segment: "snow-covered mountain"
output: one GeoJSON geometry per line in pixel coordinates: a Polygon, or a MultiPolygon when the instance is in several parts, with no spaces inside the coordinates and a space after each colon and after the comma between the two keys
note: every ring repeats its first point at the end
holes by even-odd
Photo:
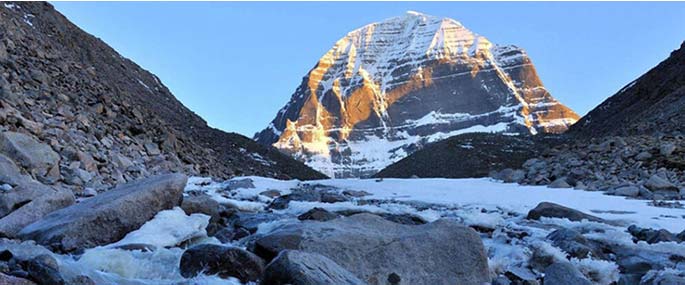
{"type": "Polygon", "coordinates": [[[514,133],[563,132],[578,119],[578,115],[554,99],[542,84],[531,61],[523,50],[515,46],[499,46],[472,32],[453,19],[436,17],[408,11],[405,15],[370,24],[349,33],[335,44],[303,79],[290,100],[280,111],[267,128],[255,135],[255,139],[262,144],[274,146],[326,174],[337,177],[351,177],[368,176],[420,148],[424,144],[466,132],[493,132],[514,133]]]}

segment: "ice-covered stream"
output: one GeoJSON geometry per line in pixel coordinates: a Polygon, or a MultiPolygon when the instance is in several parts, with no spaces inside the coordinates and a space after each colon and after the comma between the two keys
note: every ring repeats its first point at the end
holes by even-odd
{"type": "MultiPolygon", "coordinates": [[[[368,180],[356,179],[307,181],[282,181],[258,177],[247,177],[251,182],[248,186],[235,183],[247,178],[239,178],[224,182],[216,182],[207,178],[193,177],[189,181],[185,192],[204,192],[219,202],[244,211],[265,211],[272,198],[259,194],[272,189],[283,195],[304,183],[324,185],[337,191],[354,191],[365,196],[348,201],[334,203],[291,201],[286,209],[272,210],[279,218],[259,225],[256,235],[267,233],[281,223],[298,223],[296,216],[316,207],[324,208],[330,211],[354,210],[376,213],[411,214],[429,222],[442,218],[450,218],[471,226],[490,230],[480,231],[486,248],[493,276],[518,268],[525,268],[533,255],[542,252],[558,259],[567,259],[566,253],[552,245],[545,237],[555,229],[561,227],[577,230],[589,239],[609,241],[629,247],[657,252],[685,254],[685,245],[672,242],[649,244],[642,242],[634,243],[625,228],[633,223],[643,227],[662,228],[676,233],[685,230],[685,209],[652,207],[645,200],[631,200],[616,196],[608,196],[598,192],[506,184],[487,179],[398,179],[368,180]],[[619,221],[613,225],[587,221],[575,222],[564,219],[543,218],[540,222],[532,222],[525,219],[525,214],[543,200],[558,203],[608,220],[619,221]],[[526,232],[524,237],[511,239],[512,233],[526,232]]],[[[87,250],[80,255],[55,255],[66,279],[85,274],[98,284],[241,284],[236,280],[229,280],[204,275],[191,279],[185,279],[180,275],[179,262],[185,246],[201,243],[222,243],[215,238],[207,237],[208,216],[200,214],[186,215],[179,207],[159,213],[138,230],[130,233],[122,240],[112,244],[87,250]],[[139,250],[123,250],[127,246],[140,246],[139,250]]],[[[569,260],[597,284],[608,284],[618,279],[618,266],[614,262],[590,258],[579,259],[573,258],[569,260]]],[[[27,251],[25,246],[23,255],[32,256],[47,252],[39,247],[27,251]]],[[[520,274],[541,274],[534,271],[527,271],[520,274]]],[[[236,241],[234,245],[244,247],[244,243],[236,241]]]]}

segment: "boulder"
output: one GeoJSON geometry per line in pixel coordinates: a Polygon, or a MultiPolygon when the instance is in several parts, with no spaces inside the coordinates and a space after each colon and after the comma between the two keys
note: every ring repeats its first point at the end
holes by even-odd
{"type": "Polygon", "coordinates": [[[233,190],[247,188],[255,188],[255,185],[253,184],[253,180],[249,178],[246,178],[242,179],[235,179],[227,181],[225,187],[226,190],[233,190]]]}
{"type": "Polygon", "coordinates": [[[46,192],[18,208],[6,216],[0,219],[0,235],[11,237],[16,237],[20,230],[26,226],[40,219],[50,213],[74,204],[75,198],[72,191],[60,187],[58,188],[51,188],[46,192]]]}
{"type": "Polygon", "coordinates": [[[364,213],[325,222],[308,222],[283,225],[255,241],[255,253],[269,260],[277,256],[282,250],[291,249],[320,254],[328,258],[369,284],[386,284],[390,279],[405,284],[482,284],[490,281],[487,260],[482,242],[479,236],[474,230],[450,220],[439,220],[425,225],[406,225],[390,222],[376,215],[364,213]]]}
{"type": "Polygon", "coordinates": [[[581,272],[568,262],[557,262],[547,267],[544,272],[544,284],[563,285],[592,285],[593,283],[586,278],[581,272]]]}
{"type": "Polygon", "coordinates": [[[640,188],[636,186],[630,185],[623,185],[625,186],[620,186],[613,189],[610,193],[610,194],[614,195],[630,197],[637,197],[640,193],[640,188]]]}
{"type": "Polygon", "coordinates": [[[553,245],[560,248],[571,256],[580,259],[589,257],[590,253],[595,258],[605,257],[601,250],[595,248],[583,235],[576,231],[569,229],[563,228],[550,233],[547,237],[547,239],[551,240],[553,245]]]}
{"type": "Polygon", "coordinates": [[[189,215],[196,213],[201,213],[210,216],[211,218],[210,222],[215,223],[221,218],[220,213],[221,205],[215,200],[211,198],[211,196],[204,194],[197,195],[192,195],[184,197],[182,202],[181,207],[186,214],[189,215]]]}
{"type": "Polygon", "coordinates": [[[65,283],[64,279],[59,271],[59,268],[57,262],[54,258],[49,255],[40,255],[25,262],[24,268],[25,268],[30,280],[32,280],[42,285],[64,285],[65,283]]]}
{"type": "Polygon", "coordinates": [[[8,184],[14,186],[21,184],[28,180],[28,177],[22,175],[19,169],[15,163],[11,159],[4,155],[0,154],[0,184],[8,184]]]}
{"type": "Polygon", "coordinates": [[[652,154],[648,152],[645,151],[640,153],[635,156],[635,159],[639,161],[643,161],[648,160],[652,158],[652,154]]]}
{"type": "Polygon", "coordinates": [[[635,225],[632,225],[628,227],[627,231],[633,236],[635,241],[644,241],[651,244],[662,242],[677,242],[681,240],[675,235],[664,229],[657,230],[648,228],[641,228],[635,225]]]}
{"type": "Polygon", "coordinates": [[[182,193],[187,181],[187,176],[180,174],[165,174],[128,183],[72,206],[56,211],[29,225],[20,231],[18,236],[23,239],[32,239],[40,244],[47,245],[58,251],[68,252],[81,248],[87,248],[111,243],[120,240],[128,233],[137,229],[159,212],[179,205],[182,198],[182,193]]]}
{"type": "Polygon", "coordinates": [[[665,143],[660,146],[660,154],[667,157],[671,156],[676,149],[676,145],[672,143],[665,143]]]}
{"type": "Polygon", "coordinates": [[[673,184],[667,180],[658,175],[654,174],[656,175],[652,175],[645,183],[644,186],[650,190],[653,191],[670,191],[677,192],[679,191],[678,187],[673,184]]]}
{"type": "Polygon", "coordinates": [[[522,170],[516,170],[509,168],[507,168],[501,171],[493,171],[490,175],[493,179],[501,180],[505,183],[518,183],[522,181],[525,177],[525,172],[522,170]]]}
{"type": "Polygon", "coordinates": [[[266,267],[265,274],[261,284],[266,285],[283,285],[287,284],[304,285],[334,284],[345,285],[359,285],[366,284],[354,275],[331,260],[319,254],[314,253],[310,253],[294,250],[284,250],[266,267]]]}
{"type": "Polygon", "coordinates": [[[0,133],[0,153],[3,153],[24,167],[36,172],[35,173],[42,176],[59,163],[60,157],[49,145],[41,143],[30,136],[22,133],[12,132],[7,131],[0,133]]]}
{"type": "Polygon", "coordinates": [[[8,191],[0,191],[0,217],[3,217],[9,214],[13,211],[41,196],[49,194],[52,190],[50,187],[34,181],[30,180],[17,185],[8,191]]]}
{"type": "Polygon", "coordinates": [[[304,213],[299,216],[298,217],[299,220],[306,220],[325,221],[332,220],[338,217],[338,215],[334,213],[332,213],[322,208],[316,207],[304,213]]]}
{"type": "Polygon", "coordinates": [[[567,179],[563,177],[555,180],[547,186],[550,188],[572,188],[572,186],[565,180],[567,179]]]}
{"type": "Polygon", "coordinates": [[[187,249],[183,254],[180,261],[180,268],[182,277],[191,278],[201,273],[220,276],[222,278],[234,277],[244,282],[255,281],[261,278],[264,272],[264,263],[262,259],[252,253],[236,247],[232,247],[210,244],[201,244],[187,249]]]}
{"type": "Polygon", "coordinates": [[[597,222],[604,222],[604,220],[598,217],[583,213],[583,212],[550,202],[540,202],[534,209],[530,210],[527,216],[527,219],[534,220],[538,220],[542,217],[557,218],[566,218],[572,221],[576,221],[587,220],[597,222]]]}

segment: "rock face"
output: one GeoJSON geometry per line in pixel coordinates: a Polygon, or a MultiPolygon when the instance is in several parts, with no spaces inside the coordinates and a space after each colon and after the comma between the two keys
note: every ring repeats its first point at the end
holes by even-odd
{"type": "Polygon", "coordinates": [[[314,253],[309,253],[293,250],[284,250],[267,266],[262,284],[267,285],[283,285],[287,284],[306,285],[332,284],[347,285],[361,285],[366,284],[351,273],[324,256],[314,253]]]}
{"type": "Polygon", "coordinates": [[[17,164],[40,181],[49,184],[58,183],[79,190],[90,188],[102,191],[115,185],[158,174],[177,172],[195,175],[226,177],[237,175],[255,175],[272,177],[309,179],[325,177],[272,147],[265,147],[243,136],[214,129],[175,98],[157,77],[119,54],[102,41],[86,33],[71,23],[47,2],[7,3],[0,6],[0,125],[0,153],[12,158],[17,164]]]}
{"type": "Polygon", "coordinates": [[[291,249],[320,254],[331,260],[369,284],[482,284],[490,281],[487,260],[481,239],[475,231],[452,221],[442,220],[422,225],[404,225],[391,222],[373,214],[359,214],[324,222],[307,221],[284,226],[256,241],[255,252],[266,259],[274,259],[282,250],[291,249]]]}
{"type": "Polygon", "coordinates": [[[634,81],[627,85],[590,112],[571,128],[570,133],[583,137],[592,137],[609,135],[674,134],[683,134],[683,127],[685,123],[685,115],[682,111],[685,107],[685,41],[678,50],[672,52],[668,58],[634,81]]]}
{"type": "Polygon", "coordinates": [[[68,252],[81,248],[87,248],[111,243],[120,240],[128,233],[138,228],[157,214],[161,210],[169,209],[180,204],[184,187],[187,179],[185,175],[177,174],[167,174],[153,177],[126,184],[74,205],[51,213],[21,230],[19,237],[23,239],[31,239],[40,244],[50,246],[55,250],[68,252]]]}
{"type": "Polygon", "coordinates": [[[544,87],[525,51],[515,46],[496,46],[483,37],[471,32],[455,20],[430,16],[409,11],[406,15],[367,25],[351,32],[341,39],[325,54],[305,77],[289,101],[280,111],[268,127],[254,136],[256,140],[265,145],[272,145],[330,176],[341,177],[368,176],[413,152],[425,144],[462,133],[477,132],[501,132],[527,134],[543,132],[563,132],[579,118],[575,113],[555,100],[544,87]]]}

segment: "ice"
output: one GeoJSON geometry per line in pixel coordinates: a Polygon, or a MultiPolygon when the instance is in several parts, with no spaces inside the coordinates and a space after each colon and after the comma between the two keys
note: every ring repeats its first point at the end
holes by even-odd
{"type": "Polygon", "coordinates": [[[124,245],[131,244],[144,244],[156,246],[157,248],[170,247],[191,239],[205,237],[207,236],[206,228],[209,223],[210,216],[202,214],[196,214],[186,215],[184,211],[179,207],[172,208],[174,209],[161,211],[151,220],[147,222],[137,230],[129,233],[121,240],[106,246],[108,248],[113,248],[124,245]]]}

